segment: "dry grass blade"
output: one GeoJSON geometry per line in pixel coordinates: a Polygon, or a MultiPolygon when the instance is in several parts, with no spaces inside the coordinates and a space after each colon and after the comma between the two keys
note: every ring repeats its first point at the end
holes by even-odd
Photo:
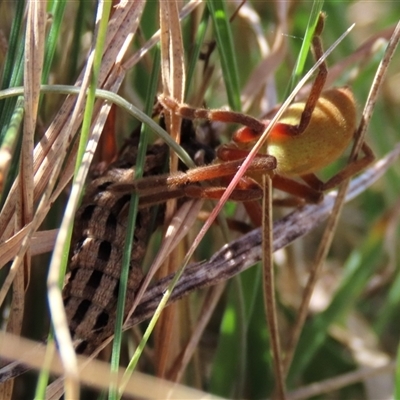
{"type": "Polygon", "coordinates": [[[328,393],[364,380],[370,377],[388,374],[392,374],[396,367],[395,362],[390,362],[383,366],[375,368],[365,368],[352,372],[340,376],[303,387],[288,394],[288,400],[293,400],[308,399],[312,397],[328,393]]]}
{"type": "MultiPolygon", "coordinates": [[[[128,384],[126,390],[126,394],[131,396],[143,398],[164,398],[168,395],[172,398],[199,399],[218,399],[219,397],[206,394],[197,390],[146,375],[138,372],[132,378],[128,384]]],[[[19,338],[9,334],[4,334],[1,339],[9,343],[8,349],[4,349],[2,355],[8,357],[12,354],[18,353],[30,366],[40,368],[46,355],[44,346],[38,346],[33,344],[33,342],[26,339],[19,338]],[[33,357],[32,355],[32,347],[36,349],[33,357]],[[27,357],[28,353],[31,356],[27,357]]],[[[80,376],[83,382],[91,386],[101,389],[107,389],[111,378],[108,363],[95,360],[92,361],[91,368],[82,368],[86,362],[86,357],[78,357],[79,363],[81,369],[80,376]]],[[[62,374],[63,368],[60,360],[57,356],[53,361],[51,370],[58,374],[62,374]]],[[[120,380],[124,372],[122,368],[117,372],[120,380]]]]}
{"type": "MultiPolygon", "coordinates": [[[[184,94],[186,77],[185,74],[185,59],[182,39],[181,26],[179,22],[179,5],[177,1],[160,2],[161,58],[161,70],[163,93],[176,99],[182,103],[184,94]]],[[[157,363],[157,376],[164,377],[169,366],[171,357],[175,352],[173,336],[178,340],[179,333],[174,322],[177,317],[177,308],[170,308],[161,315],[159,323],[156,329],[157,335],[156,348],[159,355],[157,363]]],[[[176,142],[180,144],[181,118],[173,113],[165,113],[166,121],[167,131],[176,142]]],[[[176,267],[176,262],[180,257],[179,249],[175,249],[166,260],[160,271],[161,277],[174,271],[176,267]]],[[[176,200],[167,201],[165,215],[165,221],[169,221],[175,213],[177,208],[176,200]]],[[[178,170],[178,157],[173,152],[170,157],[169,169],[172,173],[178,170]]]]}
{"type": "MultiPolygon", "coordinates": [[[[41,79],[43,64],[44,46],[46,19],[45,6],[44,2],[30,2],[28,8],[25,48],[24,85],[26,89],[24,100],[25,117],[24,123],[19,180],[20,184],[16,213],[16,229],[21,229],[26,225],[30,224],[34,216],[34,208],[33,193],[34,189],[33,174],[33,150],[39,100],[41,79]]],[[[7,294],[12,282],[12,310],[7,326],[7,331],[17,335],[21,334],[25,304],[25,290],[29,282],[31,263],[31,253],[27,244],[24,257],[12,265],[2,290],[2,294],[7,294]]],[[[11,398],[13,382],[9,381],[3,389],[2,398],[11,398]]],[[[1,304],[5,296],[1,295],[2,299],[1,304]]]]}
{"type": "Polygon", "coordinates": [[[262,232],[263,242],[262,249],[264,298],[265,304],[266,318],[268,323],[273,359],[276,392],[274,396],[280,399],[286,399],[285,379],[284,381],[282,350],[281,346],[276,302],[275,279],[273,257],[273,228],[272,205],[273,200],[271,179],[268,175],[264,175],[263,183],[263,207],[264,213],[263,217],[262,232]]]}
{"type": "MultiPolygon", "coordinates": [[[[39,231],[32,235],[32,240],[30,245],[31,249],[31,256],[38,255],[49,252],[53,249],[58,229],[46,231],[39,231]]],[[[0,265],[4,266],[7,262],[11,261],[14,256],[17,252],[17,250],[21,247],[21,243],[26,234],[26,230],[28,230],[30,226],[26,226],[13,236],[1,244],[0,245],[0,265]]]]}
{"type": "MultiPolygon", "coordinates": [[[[127,60],[125,61],[123,65],[125,69],[130,69],[142,59],[149,50],[153,47],[160,41],[161,32],[160,30],[156,32],[136,54],[127,60]]],[[[202,2],[202,0],[192,0],[185,4],[182,8],[179,14],[180,21],[182,20],[195,10],[202,2]]]]}

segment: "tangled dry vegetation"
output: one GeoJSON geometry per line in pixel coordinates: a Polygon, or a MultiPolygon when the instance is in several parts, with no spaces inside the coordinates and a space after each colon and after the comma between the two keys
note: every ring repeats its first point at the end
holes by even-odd
{"type": "MultiPolygon", "coordinates": [[[[399,38],[395,3],[358,2],[323,5],[327,18],[322,38],[326,49],[355,21],[356,25],[329,55],[326,87],[352,85],[357,101],[360,124],[366,128],[366,139],[375,152],[377,161],[349,185],[348,204],[342,207],[343,190],[326,196],[322,203],[284,211],[274,207],[274,226],[243,233],[250,224],[240,204],[228,203],[221,218],[213,225],[193,254],[192,245],[215,203],[194,201],[179,208],[175,202],[167,203],[164,228],[160,228],[149,243],[144,268],[156,273],[124,327],[123,340],[116,329],[114,346],[102,351],[103,360],[113,359],[112,371],[117,372],[119,363],[137,370],[125,374],[117,384],[111,380],[109,363],[93,361],[79,373],[78,366],[87,360],[76,359],[65,317],[60,288],[69,252],[70,228],[87,180],[112,160],[139,120],[147,127],[144,136],[150,142],[158,135],[168,135],[151,117],[156,95],[161,93],[196,107],[220,108],[228,103],[229,108],[259,117],[288,98],[288,82],[302,43],[311,46],[312,34],[306,35],[307,20],[316,21],[319,13],[305,4],[283,1],[242,3],[231,1],[148,2],[137,0],[117,4],[81,2],[52,3],[34,2],[1,3],[2,67],[0,158],[1,212],[0,216],[1,314],[3,332],[0,357],[10,360],[21,360],[42,372],[38,381],[26,375],[2,384],[1,398],[44,398],[47,384],[46,368],[66,379],[54,381],[47,390],[46,398],[55,398],[65,391],[67,398],[78,398],[79,383],[110,391],[109,398],[118,398],[118,391],[145,398],[160,398],[173,389],[173,397],[199,397],[205,394],[239,398],[263,398],[274,395],[284,398],[305,398],[324,393],[340,398],[374,398],[400,391],[394,374],[399,331],[396,322],[399,305],[399,171],[397,159],[400,140],[398,106],[399,56],[392,57],[399,38]],[[147,322],[166,295],[177,270],[181,276],[169,301],[181,300],[163,311],[155,328],[147,322]],[[259,263],[268,258],[268,233],[273,232],[274,268],[259,263]],[[57,357],[48,334],[51,320],[60,353],[57,357]],[[21,338],[50,343],[47,347],[21,338]],[[233,220],[240,233],[228,228],[233,220]],[[137,351],[139,341],[147,346],[137,351]]],[[[232,125],[194,123],[200,129],[229,142],[232,125]]],[[[168,123],[171,136],[163,137],[171,147],[180,134],[180,116],[172,115],[168,123]]],[[[173,149],[169,168],[176,170],[181,149],[173,149]]],[[[323,177],[334,175],[342,164],[321,171],[323,177]]],[[[307,96],[313,77],[300,90],[298,97],[307,96]]],[[[301,76],[314,64],[310,56],[301,76]]]]}

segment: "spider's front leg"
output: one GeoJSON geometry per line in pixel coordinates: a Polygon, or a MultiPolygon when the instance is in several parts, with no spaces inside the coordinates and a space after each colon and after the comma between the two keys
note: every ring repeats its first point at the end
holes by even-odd
{"type": "MultiPolygon", "coordinates": [[[[216,163],[191,169],[185,172],[178,172],[173,174],[157,175],[136,180],[129,184],[119,185],[114,185],[113,189],[120,191],[136,191],[140,196],[142,206],[163,202],[171,198],[188,197],[196,198],[217,199],[221,197],[225,187],[230,181],[242,164],[243,159],[233,159],[225,162],[220,160],[216,163]],[[197,185],[204,182],[204,186],[197,185]]],[[[262,195],[262,190],[256,182],[250,178],[244,177],[239,183],[238,188],[232,193],[231,200],[238,201],[246,201],[260,199],[262,195]]],[[[259,174],[276,169],[276,161],[274,157],[270,156],[264,156],[262,157],[256,157],[250,165],[248,171],[251,174],[259,174]]]]}
{"type": "Polygon", "coordinates": [[[228,123],[234,123],[246,126],[250,129],[259,134],[262,133],[265,128],[265,124],[257,118],[238,112],[220,109],[209,109],[192,107],[184,103],[180,103],[176,100],[162,94],[158,96],[159,102],[164,108],[169,110],[183,118],[194,120],[199,119],[203,119],[211,121],[216,121],[228,123]]]}

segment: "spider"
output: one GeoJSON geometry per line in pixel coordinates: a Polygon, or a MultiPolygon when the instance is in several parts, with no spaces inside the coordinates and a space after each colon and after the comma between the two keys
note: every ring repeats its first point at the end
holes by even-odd
{"type": "MultiPolygon", "coordinates": [[[[241,180],[231,196],[232,200],[245,202],[245,204],[261,198],[262,194],[261,181],[263,174],[270,174],[274,187],[293,196],[281,201],[281,205],[292,205],[302,203],[317,203],[322,200],[324,191],[331,189],[347,178],[359,172],[374,160],[373,152],[365,142],[362,146],[363,157],[349,164],[326,182],[322,182],[314,173],[334,162],[349,145],[356,133],[356,106],[353,94],[349,87],[334,88],[323,91],[327,75],[327,67],[324,61],[319,67],[318,72],[307,99],[290,105],[273,128],[262,149],[255,158],[246,174],[241,180]]],[[[158,99],[164,108],[184,118],[191,119],[205,119],[240,124],[244,126],[235,132],[231,142],[218,148],[216,161],[210,165],[167,176],[152,177],[137,181],[134,185],[137,192],[144,196],[143,203],[164,201],[168,198],[184,196],[199,198],[219,199],[224,190],[222,186],[198,186],[197,182],[219,179],[219,185],[228,183],[254,144],[271,120],[260,120],[242,113],[224,110],[213,110],[193,108],[186,104],[181,104],[172,98],[161,95],[158,99]],[[168,188],[163,192],[159,188],[164,186],[168,188]]],[[[324,53],[320,36],[324,26],[325,15],[321,12],[315,31],[312,43],[314,56],[317,61],[324,53]]]]}

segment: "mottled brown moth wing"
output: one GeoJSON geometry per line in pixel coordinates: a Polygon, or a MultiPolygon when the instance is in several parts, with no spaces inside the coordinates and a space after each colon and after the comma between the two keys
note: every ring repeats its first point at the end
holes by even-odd
{"type": "MultiPolygon", "coordinates": [[[[113,334],[121,271],[122,259],[131,193],[111,190],[114,183],[130,185],[135,177],[134,167],[136,162],[137,148],[126,148],[123,155],[88,186],[80,208],[77,212],[75,219],[68,270],[63,291],[63,297],[72,338],[79,343],[76,349],[78,353],[90,354],[106,339],[113,334]]],[[[135,227],[133,248],[130,261],[128,287],[125,310],[129,311],[133,302],[135,293],[140,285],[143,275],[141,268],[141,262],[146,251],[147,241],[152,232],[151,226],[152,212],[150,208],[142,208],[138,213],[135,227]]],[[[146,157],[144,176],[162,174],[169,148],[164,144],[155,144],[149,147],[146,157]]]]}

